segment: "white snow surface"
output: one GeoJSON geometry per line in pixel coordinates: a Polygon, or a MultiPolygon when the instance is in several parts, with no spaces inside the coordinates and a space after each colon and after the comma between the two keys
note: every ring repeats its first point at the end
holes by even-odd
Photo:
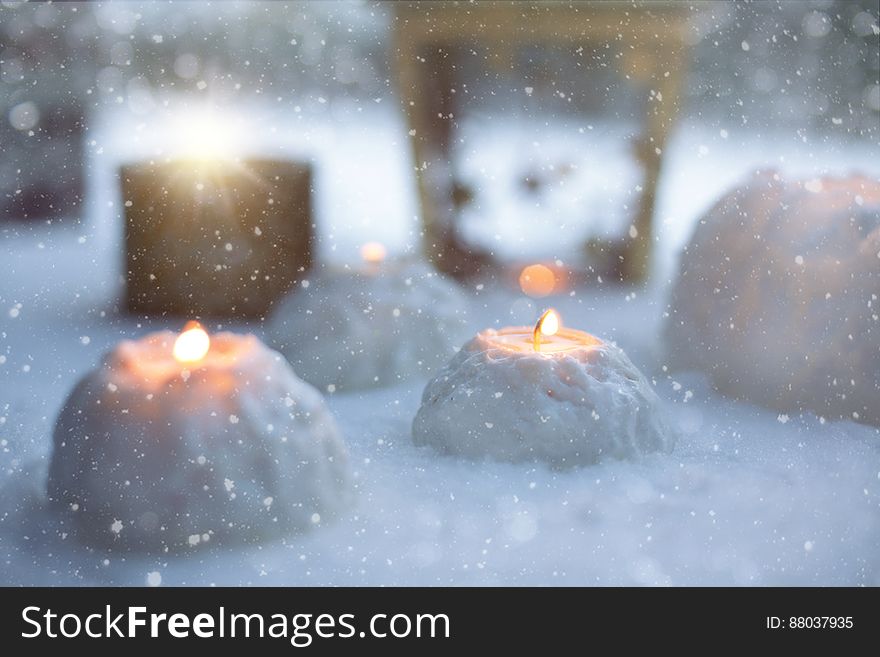
{"type": "MultiPolygon", "coordinates": [[[[667,286],[662,275],[648,291],[596,285],[545,302],[558,309],[566,324],[616,342],[649,378],[680,436],[673,452],[558,471],[543,465],[467,461],[413,445],[410,429],[427,377],[368,392],[327,395],[327,403],[346,441],[359,490],[353,508],[336,521],[264,544],[235,548],[209,547],[180,555],[124,556],[76,543],[46,506],[46,479],[53,424],[71,387],[120,340],[180,326],[165,318],[143,319],[118,314],[121,221],[113,171],[127,142],[96,134],[90,157],[88,214],[85,224],[8,229],[0,232],[0,584],[229,585],[528,585],[717,584],[880,585],[880,430],[876,427],[801,413],[783,415],[718,395],[703,376],[666,370],[659,350],[667,286]]],[[[385,242],[394,253],[417,245],[412,163],[405,160],[406,131],[397,115],[338,114],[332,107],[333,127],[293,125],[315,149],[321,257],[339,262],[356,257],[356,247],[371,238],[385,242]],[[336,193],[337,183],[346,185],[347,194],[336,193]]],[[[694,220],[738,179],[757,168],[775,164],[794,176],[844,172],[857,165],[867,173],[880,173],[876,144],[821,142],[796,134],[771,135],[732,123],[721,130],[683,123],[668,146],[658,208],[659,272],[667,270],[678,247],[686,241],[694,220]]],[[[469,332],[533,322],[544,306],[511,292],[470,289],[469,332]]],[[[252,331],[264,338],[263,326],[207,323],[208,330],[252,331]]]]}
{"type": "MultiPolygon", "coordinates": [[[[50,321],[65,309],[24,308],[15,320],[3,318],[4,353],[0,458],[0,581],[7,584],[89,584],[142,585],[147,574],[160,571],[163,584],[371,585],[714,584],[880,584],[880,435],[876,428],[845,421],[824,423],[809,413],[780,418],[777,413],[722,398],[700,377],[663,374],[652,356],[661,305],[647,294],[627,303],[614,291],[552,300],[570,326],[593,326],[599,335],[613,336],[644,369],[657,372],[653,380],[680,438],[673,452],[558,471],[543,465],[472,462],[413,445],[410,431],[426,379],[360,393],[328,395],[327,402],[347,443],[358,490],[352,510],[330,523],[262,545],[194,550],[192,555],[133,556],[85,547],[66,535],[58,517],[46,508],[45,486],[52,427],[63,398],[75,381],[116,339],[145,332],[135,320],[114,317],[73,323],[50,321]]],[[[483,322],[509,322],[529,307],[518,298],[503,294],[482,311],[483,322]]]]}
{"type": "Polygon", "coordinates": [[[300,377],[324,390],[342,391],[390,385],[418,375],[427,376],[454,354],[467,335],[465,319],[468,304],[459,286],[423,262],[380,262],[374,266],[362,265],[347,269],[329,267],[308,278],[306,288],[295,288],[273,311],[270,333],[273,345],[285,354],[300,377]]]}
{"type": "Polygon", "coordinates": [[[541,461],[558,468],[592,464],[608,458],[633,459],[654,451],[671,452],[676,437],[650,383],[619,347],[605,342],[552,354],[512,351],[492,341],[497,332],[488,328],[467,343],[427,386],[412,429],[415,444],[430,445],[442,453],[478,459],[484,457],[510,462],[541,461]]]}
{"type": "Polygon", "coordinates": [[[213,335],[210,354],[199,363],[182,369],[167,355],[177,335],[164,330],[146,336],[138,342],[123,341],[77,384],[58,416],[47,485],[49,498],[59,514],[59,528],[85,542],[119,550],[179,551],[216,543],[249,543],[311,528],[335,515],[351,503],[353,483],[342,438],[318,391],[295,376],[286,360],[251,336],[244,338],[226,332],[213,335]],[[171,365],[144,372],[138,361],[171,365]]]}

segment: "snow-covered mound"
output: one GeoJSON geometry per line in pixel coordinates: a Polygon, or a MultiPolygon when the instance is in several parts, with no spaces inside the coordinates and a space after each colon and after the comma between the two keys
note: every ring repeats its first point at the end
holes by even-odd
{"type": "MultiPolygon", "coordinates": [[[[175,550],[203,544],[253,542],[311,526],[343,509],[352,498],[348,459],[341,437],[320,393],[296,377],[286,361],[251,335],[241,356],[231,365],[222,359],[209,359],[183,377],[179,372],[146,381],[130,359],[151,349],[166,351],[176,336],[168,331],[151,334],[138,344],[123,342],[105,356],[103,363],[84,377],[70,394],[56,422],[47,491],[53,505],[66,515],[70,530],[87,542],[138,550],[175,550]]],[[[241,336],[223,333],[213,336],[212,348],[221,351],[233,340],[240,346],[241,336]]]]}
{"type": "Polygon", "coordinates": [[[427,386],[412,428],[415,444],[431,445],[442,452],[471,458],[490,457],[504,462],[543,461],[558,467],[592,464],[608,457],[629,460],[647,452],[671,451],[676,439],[651,385],[620,348],[598,340],[595,346],[554,354],[515,352],[499,348],[491,339],[498,333],[490,328],[474,337],[427,386]]]}
{"type": "Polygon", "coordinates": [[[700,369],[710,374],[715,385],[727,394],[782,410],[808,410],[827,417],[845,417],[880,425],[880,187],[880,180],[859,176],[786,182],[776,172],[760,172],[724,197],[700,221],[681,259],[680,276],[672,292],[666,338],[671,362],[677,367],[700,369]]]}
{"type": "Polygon", "coordinates": [[[392,385],[414,375],[426,376],[447,361],[464,338],[466,304],[462,293],[456,284],[422,263],[398,263],[388,262],[372,270],[327,270],[311,278],[307,288],[297,290],[280,303],[273,316],[270,331],[275,346],[284,353],[299,376],[316,386],[339,390],[392,385]]]}

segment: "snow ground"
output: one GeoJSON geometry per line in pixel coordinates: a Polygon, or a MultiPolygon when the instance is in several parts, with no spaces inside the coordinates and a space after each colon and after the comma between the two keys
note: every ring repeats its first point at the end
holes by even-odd
{"type": "MultiPolygon", "coordinates": [[[[159,318],[143,322],[116,312],[120,265],[118,200],[113,193],[113,167],[131,155],[113,135],[96,135],[90,162],[89,220],[81,226],[0,229],[0,584],[74,584],[145,585],[149,573],[160,572],[162,584],[359,585],[723,584],[880,585],[880,428],[848,422],[825,422],[809,414],[789,417],[717,396],[700,375],[664,372],[659,334],[669,267],[700,211],[752,168],[775,164],[795,174],[843,173],[853,166],[880,175],[876,145],[825,143],[727,128],[729,135],[683,123],[674,136],[660,193],[660,283],[639,291],[611,287],[576,290],[576,295],[542,301],[559,309],[567,324],[616,341],[655,383],[682,435],[673,455],[655,455],[637,463],[613,462],[559,473],[542,466],[464,462],[413,446],[408,433],[425,381],[417,379],[393,388],[327,397],[348,442],[360,482],[357,508],[335,523],[267,545],[194,552],[190,557],[133,556],[88,549],[60,537],[55,519],[42,508],[45,474],[54,418],[72,384],[117,340],[170,326],[159,318]]],[[[343,112],[332,131],[327,123],[312,123],[289,141],[316,161],[322,256],[329,260],[350,258],[364,239],[381,239],[398,253],[415,245],[414,191],[401,120],[392,114],[343,112]]],[[[531,321],[539,305],[511,291],[471,290],[471,329],[531,321]]],[[[240,324],[232,327],[262,334],[262,327],[240,324]]]]}

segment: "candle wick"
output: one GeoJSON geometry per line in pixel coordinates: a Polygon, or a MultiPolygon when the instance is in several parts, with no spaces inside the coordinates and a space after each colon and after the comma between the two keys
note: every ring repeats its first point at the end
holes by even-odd
{"type": "Polygon", "coordinates": [[[535,325],[533,333],[533,343],[534,351],[540,352],[541,336],[545,333],[549,335],[555,334],[558,329],[558,318],[552,309],[548,309],[539,318],[535,325]],[[547,326],[545,330],[545,322],[547,326]]]}

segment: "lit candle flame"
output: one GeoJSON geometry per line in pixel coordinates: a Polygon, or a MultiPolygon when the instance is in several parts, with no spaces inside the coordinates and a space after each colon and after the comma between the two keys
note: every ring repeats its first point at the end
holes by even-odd
{"type": "Polygon", "coordinates": [[[190,321],[185,325],[184,329],[175,341],[173,349],[173,355],[176,360],[181,363],[193,363],[202,359],[208,352],[210,345],[210,339],[208,334],[197,321],[190,321]]]}
{"type": "Polygon", "coordinates": [[[540,344],[542,335],[550,336],[556,334],[559,329],[559,318],[556,312],[552,309],[548,309],[541,315],[536,324],[533,333],[533,343],[535,351],[540,351],[540,344]]]}
{"type": "Polygon", "coordinates": [[[365,262],[374,265],[381,263],[386,258],[386,250],[383,244],[376,242],[369,242],[364,244],[363,244],[360,250],[361,256],[365,262]]]}

